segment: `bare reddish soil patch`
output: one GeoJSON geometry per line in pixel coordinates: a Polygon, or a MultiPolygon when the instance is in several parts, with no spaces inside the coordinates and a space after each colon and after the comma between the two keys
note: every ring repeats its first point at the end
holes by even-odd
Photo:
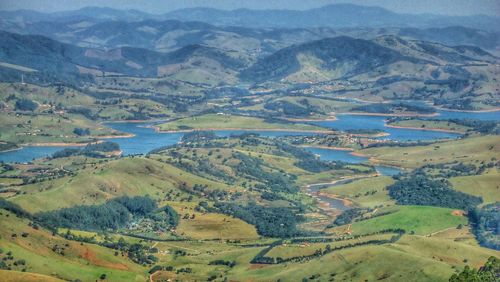
{"type": "Polygon", "coordinates": [[[121,270],[128,270],[127,266],[121,263],[113,263],[99,259],[93,251],[89,248],[85,246],[85,250],[82,256],[82,258],[97,266],[102,266],[107,268],[111,268],[121,270]]]}

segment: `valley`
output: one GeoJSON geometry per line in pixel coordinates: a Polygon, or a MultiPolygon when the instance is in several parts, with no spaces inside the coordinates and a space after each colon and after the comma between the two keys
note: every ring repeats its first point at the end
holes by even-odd
{"type": "Polygon", "coordinates": [[[195,7],[155,15],[144,11],[89,7],[80,10],[48,13],[24,10],[0,12],[0,281],[437,281],[478,281],[495,281],[499,275],[500,141],[500,31],[495,26],[498,16],[468,16],[400,14],[378,7],[337,4],[309,10],[223,10],[195,7]]]}

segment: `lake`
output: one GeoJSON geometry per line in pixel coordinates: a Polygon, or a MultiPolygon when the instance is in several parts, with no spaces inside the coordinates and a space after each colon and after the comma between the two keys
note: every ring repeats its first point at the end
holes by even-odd
{"type": "MultiPolygon", "coordinates": [[[[388,117],[380,116],[360,115],[340,114],[336,116],[338,120],[330,121],[323,121],[309,122],[312,124],[333,129],[342,131],[353,130],[379,130],[388,133],[388,135],[380,138],[384,139],[402,141],[421,141],[450,138],[456,138],[460,136],[460,134],[427,130],[403,129],[386,127],[385,121],[388,117]]],[[[500,111],[492,112],[463,112],[444,110],[438,110],[437,112],[439,115],[431,117],[427,117],[427,119],[468,119],[487,120],[500,121],[500,111]]]]}
{"type": "MultiPolygon", "coordinates": [[[[310,122],[314,124],[337,130],[351,130],[372,129],[384,131],[390,135],[380,138],[393,140],[404,141],[433,140],[447,138],[458,138],[460,134],[423,130],[419,130],[392,128],[385,127],[385,121],[386,117],[380,116],[356,115],[342,114],[337,116],[337,120],[333,121],[324,121],[310,122]]],[[[131,138],[117,138],[111,140],[119,145],[125,155],[144,154],[156,148],[177,143],[183,135],[183,133],[159,133],[150,128],[144,127],[152,123],[108,123],[107,125],[118,131],[136,134],[131,138]]],[[[27,147],[14,151],[0,153],[0,161],[9,163],[16,162],[27,162],[37,158],[47,157],[51,155],[55,152],[62,149],[61,147],[41,146],[43,147],[27,147]]],[[[467,119],[494,120],[500,121],[500,112],[475,113],[438,110],[440,115],[432,118],[446,119],[450,118],[467,119]]],[[[221,130],[214,132],[218,135],[224,137],[233,134],[240,134],[248,132],[255,132],[262,136],[273,137],[291,135],[314,135],[311,133],[278,131],[280,132],[265,131],[221,130]]],[[[353,156],[346,152],[331,152],[327,157],[348,162],[355,162],[359,160],[359,157],[353,156]]]]}
{"type": "MultiPolygon", "coordinates": [[[[342,150],[335,150],[322,148],[312,147],[303,147],[308,151],[316,155],[318,155],[321,160],[328,161],[339,161],[356,164],[357,163],[368,163],[368,158],[361,156],[356,156],[352,154],[352,151],[342,150]]],[[[399,169],[394,167],[380,166],[375,166],[376,169],[381,175],[392,176],[400,173],[402,171],[399,169]]]]}
{"type": "MultiPolygon", "coordinates": [[[[153,123],[136,123],[121,122],[117,123],[107,123],[106,125],[121,132],[131,133],[136,136],[128,138],[122,138],[106,139],[118,143],[124,155],[128,155],[145,154],[154,149],[165,146],[173,145],[179,142],[184,133],[157,133],[154,129],[147,126],[153,123]]],[[[34,159],[46,157],[51,155],[55,152],[67,147],[33,146],[27,146],[18,150],[0,153],[0,160],[7,163],[22,162],[28,162],[34,159]]],[[[234,130],[222,130],[218,131],[213,131],[219,136],[224,137],[228,137],[235,134],[237,135],[250,132],[254,132],[266,137],[274,137],[295,135],[314,135],[314,133],[305,132],[269,131],[256,131],[234,130]]]]}

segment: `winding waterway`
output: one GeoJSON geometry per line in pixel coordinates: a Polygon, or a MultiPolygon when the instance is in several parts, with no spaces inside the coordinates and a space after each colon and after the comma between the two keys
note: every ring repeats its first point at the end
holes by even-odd
{"type": "MultiPolygon", "coordinates": [[[[323,189],[330,187],[346,184],[355,181],[352,179],[344,179],[331,184],[328,183],[324,184],[315,184],[306,186],[307,193],[317,199],[321,206],[340,211],[348,210],[350,207],[345,205],[344,200],[333,198],[322,195],[319,192],[323,189]]],[[[368,163],[368,158],[365,157],[352,155],[352,151],[327,149],[314,147],[305,147],[305,149],[316,155],[318,155],[321,160],[330,161],[341,161],[349,163],[368,163]]],[[[379,166],[375,166],[375,168],[380,175],[391,176],[398,174],[402,171],[396,167],[379,166]]]]}

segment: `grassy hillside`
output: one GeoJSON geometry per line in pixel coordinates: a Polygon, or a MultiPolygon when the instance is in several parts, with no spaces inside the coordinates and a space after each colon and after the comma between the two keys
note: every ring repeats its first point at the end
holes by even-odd
{"type": "MultiPolygon", "coordinates": [[[[385,189],[397,180],[387,176],[375,176],[371,166],[321,162],[300,148],[286,144],[287,138],[273,139],[250,136],[218,138],[208,133],[194,133],[185,135],[182,144],[157,150],[148,156],[124,157],[113,159],[96,159],[77,156],[1,167],[0,174],[11,182],[2,196],[31,212],[48,211],[79,205],[101,204],[113,198],[125,195],[150,196],[159,207],[171,206],[180,217],[178,226],[165,231],[152,229],[146,220],[115,230],[94,231],[58,229],[59,235],[29,226],[28,221],[2,211],[0,248],[6,253],[11,250],[15,260],[26,259],[25,265],[11,268],[20,272],[23,266],[29,272],[69,279],[94,281],[105,273],[109,281],[145,281],[152,266],[158,270],[150,277],[154,281],[177,279],[185,281],[215,279],[264,281],[273,280],[293,281],[304,278],[321,281],[336,280],[443,281],[466,264],[478,266],[498,252],[479,246],[471,233],[468,221],[461,211],[437,207],[396,205],[385,189]],[[315,183],[325,183],[351,177],[362,177],[349,183],[323,189],[320,193],[351,200],[356,208],[363,208],[363,214],[348,224],[337,226],[332,225],[339,213],[319,205],[303,186],[315,183]],[[139,243],[150,248],[157,261],[146,267],[134,263],[124,255],[115,256],[115,250],[96,245],[121,239],[128,244],[139,243]],[[275,264],[253,264],[252,260],[267,247],[269,257],[293,258],[300,256],[311,256],[306,260],[275,264]],[[277,245],[270,245],[286,233],[272,233],[289,224],[308,235],[296,243],[287,238],[277,245]],[[72,173],[46,178],[39,177],[57,172],[61,167],[72,173]],[[388,229],[402,229],[407,233],[393,240],[394,232],[383,233],[388,229]],[[94,238],[95,244],[66,240],[61,235],[78,240],[94,238]],[[35,183],[27,184],[12,182],[16,179],[36,179],[35,183]],[[316,255],[318,249],[326,250],[328,244],[333,252],[316,255]],[[52,263],[49,268],[42,263],[47,259],[52,263]],[[385,240],[381,244],[371,240],[385,240]],[[278,234],[275,238],[265,234],[278,234]],[[368,235],[358,238],[351,236],[368,235]]],[[[478,181],[491,192],[496,175],[494,168],[479,176],[451,177],[453,188],[460,190],[470,181],[478,181]]],[[[487,136],[438,144],[445,149],[452,144],[473,140],[485,147],[496,137],[487,136]]],[[[426,150],[427,145],[392,149],[426,150]]],[[[476,189],[464,192],[474,194],[484,193],[476,189]]],[[[9,272],[9,278],[20,274],[9,272]]],[[[470,159],[484,157],[480,153],[470,159]]],[[[428,168],[429,173],[439,170],[428,168]]]]}
{"type": "Polygon", "coordinates": [[[258,130],[272,130],[295,131],[326,131],[326,129],[317,126],[302,124],[274,122],[268,122],[263,119],[243,116],[227,115],[208,114],[206,115],[198,116],[180,119],[172,122],[161,124],[158,126],[159,130],[164,131],[195,130],[227,130],[229,129],[236,130],[240,129],[245,130],[253,129],[258,130]]]}
{"type": "Polygon", "coordinates": [[[266,80],[273,79],[277,80],[285,78],[298,72],[302,72],[302,81],[309,79],[307,74],[311,73],[311,77],[318,78],[318,73],[323,75],[327,74],[325,80],[350,76],[367,71],[367,69],[374,68],[404,59],[402,55],[394,51],[376,44],[370,41],[355,39],[348,37],[335,37],[292,46],[281,50],[272,55],[262,59],[242,73],[242,77],[249,80],[261,82],[266,80]]]}
{"type": "Polygon", "coordinates": [[[391,177],[385,176],[363,179],[359,180],[356,180],[348,184],[340,185],[321,190],[324,193],[328,195],[334,195],[346,198],[350,200],[355,204],[364,207],[374,208],[375,206],[384,205],[391,205],[395,202],[388,196],[386,187],[394,183],[394,181],[391,177]]]}
{"type": "Polygon", "coordinates": [[[446,121],[440,121],[434,120],[430,121],[422,120],[402,120],[398,121],[389,123],[389,126],[397,127],[418,128],[425,130],[433,130],[451,132],[463,133],[467,132],[467,131],[472,128],[446,121]]]}
{"type": "MultiPolygon", "coordinates": [[[[0,247],[3,251],[2,257],[11,252],[14,258],[9,264],[19,260],[25,260],[25,265],[12,266],[14,270],[20,271],[24,269],[28,272],[38,273],[66,280],[73,279],[81,279],[86,282],[98,279],[101,274],[106,274],[110,281],[126,280],[131,281],[142,281],[147,277],[145,269],[122,256],[115,256],[113,250],[91,244],[81,244],[77,242],[67,240],[58,236],[53,236],[51,232],[41,228],[35,229],[28,225],[29,221],[18,218],[11,213],[2,210],[0,225],[0,247]]],[[[22,275],[18,273],[5,272],[8,280],[25,279],[22,275]]],[[[33,281],[45,281],[45,279],[32,275],[27,275],[27,279],[33,279],[33,281]]]]}
{"type": "Polygon", "coordinates": [[[387,281],[447,281],[449,276],[454,272],[454,268],[459,268],[465,263],[461,261],[467,257],[469,264],[478,266],[486,260],[489,255],[496,255],[494,251],[476,248],[446,240],[413,236],[404,236],[398,243],[379,246],[365,246],[345,249],[329,254],[318,259],[314,259],[303,263],[266,266],[257,266],[249,268],[243,267],[236,267],[230,273],[230,278],[239,279],[263,280],[280,278],[285,281],[290,281],[315,276],[317,280],[327,281],[333,278],[343,280],[353,280],[358,281],[383,279],[387,281]],[[420,249],[416,255],[411,252],[416,248],[420,249]],[[330,265],[326,269],[324,265],[330,265]]]}
{"type": "Polygon", "coordinates": [[[370,148],[358,151],[365,155],[370,156],[372,161],[382,164],[413,168],[419,167],[427,164],[448,163],[457,161],[461,162],[490,161],[494,158],[500,159],[500,136],[482,136],[469,138],[453,141],[441,142],[434,144],[423,146],[401,147],[388,147],[370,148]]]}
{"type": "MultiPolygon", "coordinates": [[[[383,209],[378,211],[379,214],[389,213],[387,215],[377,216],[370,219],[359,221],[352,224],[351,231],[354,234],[366,234],[379,230],[395,228],[400,228],[419,235],[424,235],[449,228],[455,228],[460,224],[467,224],[467,219],[459,213],[454,215],[454,210],[450,209],[433,207],[419,206],[399,206],[383,209]]],[[[346,226],[332,229],[333,232],[345,230],[346,226]]]]}
{"type": "Polygon", "coordinates": [[[23,194],[12,198],[11,200],[27,210],[33,212],[56,209],[76,205],[101,203],[108,199],[123,195],[147,195],[158,199],[171,192],[180,193],[176,198],[180,199],[188,195],[179,188],[182,183],[190,185],[198,184],[206,185],[210,188],[235,189],[224,184],[215,182],[193,175],[167,164],[143,158],[129,158],[127,159],[96,164],[80,171],[74,176],[61,178],[36,184],[28,185],[22,187],[23,194]],[[38,205],[39,202],[45,202],[43,206],[38,205]]]}
{"type": "Polygon", "coordinates": [[[259,237],[255,229],[255,227],[239,219],[230,217],[217,213],[207,213],[195,211],[195,203],[166,202],[171,205],[180,215],[189,214],[191,218],[184,220],[181,219],[179,226],[175,229],[179,235],[198,240],[210,240],[214,239],[229,240],[247,240],[256,239],[259,237]]]}
{"type": "Polygon", "coordinates": [[[51,115],[24,115],[2,114],[0,118],[2,121],[0,128],[1,132],[0,139],[10,142],[15,142],[18,144],[41,143],[85,143],[95,138],[111,136],[119,136],[122,134],[79,115],[67,115],[63,116],[51,115]],[[74,133],[75,128],[90,129],[90,135],[84,136],[80,136],[74,133]]]}
{"type": "Polygon", "coordinates": [[[498,169],[493,169],[485,174],[479,175],[468,176],[452,177],[450,180],[454,189],[458,190],[462,192],[474,195],[480,196],[483,198],[484,204],[494,203],[500,201],[500,174],[498,169]]]}
{"type": "Polygon", "coordinates": [[[0,270],[0,276],[1,274],[3,280],[7,282],[25,281],[28,282],[57,282],[64,281],[64,280],[36,273],[21,272],[17,271],[12,271],[0,270]]]}

